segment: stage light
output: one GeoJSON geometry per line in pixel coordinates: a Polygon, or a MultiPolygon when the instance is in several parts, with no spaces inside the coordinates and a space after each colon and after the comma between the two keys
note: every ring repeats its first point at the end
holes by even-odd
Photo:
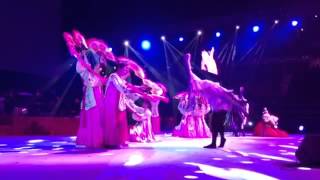
{"type": "Polygon", "coordinates": [[[145,50],[149,50],[151,48],[151,44],[150,41],[146,40],[143,40],[141,44],[142,49],[145,50]]]}
{"type": "Polygon", "coordinates": [[[253,164],[255,162],[249,161],[242,161],[239,163],[246,164],[253,164]]]}
{"type": "Polygon", "coordinates": [[[240,28],[239,24],[238,26],[237,24],[235,28],[237,29],[235,30],[237,30],[241,29],[240,28]]]}
{"type": "Polygon", "coordinates": [[[202,35],[202,31],[200,30],[198,30],[197,34],[198,36],[202,35]]]}
{"type": "Polygon", "coordinates": [[[216,37],[220,37],[221,35],[221,33],[220,32],[216,32],[216,37]]]}
{"type": "Polygon", "coordinates": [[[35,156],[45,156],[50,154],[48,153],[36,153],[31,155],[35,156]]]}
{"type": "Polygon", "coordinates": [[[253,126],[253,124],[250,120],[248,123],[249,126],[253,126]]]}
{"type": "Polygon", "coordinates": [[[299,167],[296,169],[303,170],[313,170],[311,168],[307,167],[299,167]]]}
{"type": "Polygon", "coordinates": [[[252,30],[254,31],[252,32],[258,32],[260,28],[258,27],[260,26],[253,26],[252,30]]]}
{"type": "Polygon", "coordinates": [[[161,36],[161,40],[164,41],[166,40],[165,36],[161,36]]]}
{"type": "Polygon", "coordinates": [[[113,49],[110,47],[108,48],[108,52],[112,52],[113,49]]]}
{"type": "Polygon", "coordinates": [[[128,160],[124,163],[124,166],[134,166],[140,164],[144,161],[144,158],[142,154],[134,154],[130,156],[128,160]]]}
{"type": "Polygon", "coordinates": [[[129,41],[127,40],[125,41],[124,42],[124,46],[129,46],[129,41]]]}
{"type": "Polygon", "coordinates": [[[274,24],[278,24],[279,22],[279,20],[274,20],[274,24]]]}
{"type": "Polygon", "coordinates": [[[179,41],[181,42],[185,40],[184,39],[183,37],[179,37],[179,41]]]}
{"type": "Polygon", "coordinates": [[[198,177],[196,176],[191,175],[187,175],[183,177],[186,179],[198,179],[198,177]]]}
{"type": "Polygon", "coordinates": [[[291,25],[294,27],[298,25],[298,21],[297,20],[293,20],[292,22],[291,20],[291,25]]]}
{"type": "Polygon", "coordinates": [[[32,143],[32,144],[44,142],[44,140],[40,139],[32,139],[34,140],[29,140],[28,143],[32,143]]]}
{"type": "Polygon", "coordinates": [[[304,126],[302,125],[300,125],[298,129],[300,130],[298,131],[303,131],[304,130],[304,126]]]}
{"type": "Polygon", "coordinates": [[[316,14],[315,13],[314,18],[318,18],[318,15],[316,14]]]}
{"type": "Polygon", "coordinates": [[[300,31],[303,32],[304,30],[304,28],[301,28],[300,31]]]}

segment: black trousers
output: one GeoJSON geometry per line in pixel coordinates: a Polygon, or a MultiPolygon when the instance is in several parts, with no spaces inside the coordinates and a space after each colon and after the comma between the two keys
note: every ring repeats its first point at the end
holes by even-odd
{"type": "Polygon", "coordinates": [[[222,139],[226,138],[224,136],[225,126],[224,126],[226,118],[227,112],[228,111],[219,111],[215,112],[211,112],[209,116],[210,125],[210,129],[212,134],[212,144],[216,145],[216,140],[219,133],[221,138],[222,139]]]}

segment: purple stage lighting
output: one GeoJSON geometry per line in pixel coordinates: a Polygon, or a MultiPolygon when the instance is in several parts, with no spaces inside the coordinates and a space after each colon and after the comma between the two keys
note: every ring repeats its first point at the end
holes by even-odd
{"type": "Polygon", "coordinates": [[[143,40],[141,44],[142,49],[145,50],[149,50],[151,48],[151,44],[150,41],[146,40],[143,40]]]}
{"type": "Polygon", "coordinates": [[[299,131],[303,131],[304,130],[304,126],[302,125],[299,126],[299,131]]]}
{"type": "Polygon", "coordinates": [[[291,25],[294,27],[298,25],[298,21],[297,20],[293,20],[292,22],[291,20],[291,25]]]}
{"type": "Polygon", "coordinates": [[[252,30],[254,31],[252,32],[258,32],[260,28],[258,27],[260,26],[253,26],[252,30]]]}

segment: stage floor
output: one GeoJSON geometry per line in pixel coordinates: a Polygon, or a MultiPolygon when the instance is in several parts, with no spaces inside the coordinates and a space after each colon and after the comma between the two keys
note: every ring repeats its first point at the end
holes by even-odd
{"type": "Polygon", "coordinates": [[[181,179],[250,179],[254,180],[281,179],[303,179],[307,180],[320,179],[320,169],[298,166],[294,154],[303,137],[298,135],[293,135],[287,138],[274,138],[254,137],[250,136],[244,137],[227,137],[226,147],[222,149],[207,149],[201,148],[210,143],[210,139],[189,139],[172,137],[168,135],[157,136],[160,142],[152,143],[131,143],[129,147],[125,149],[115,150],[93,150],[75,146],[75,137],[60,137],[52,136],[30,137],[0,137],[0,180],[13,179],[30,179],[34,180],[39,179],[54,179],[65,180],[96,179],[100,180],[111,179],[135,179],[139,180],[150,179],[168,179],[172,180],[181,179]]]}

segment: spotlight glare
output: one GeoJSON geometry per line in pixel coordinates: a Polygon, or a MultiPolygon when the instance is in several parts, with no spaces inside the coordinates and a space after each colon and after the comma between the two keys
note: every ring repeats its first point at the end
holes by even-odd
{"type": "Polygon", "coordinates": [[[113,49],[110,47],[106,50],[109,52],[112,52],[113,49]]]}
{"type": "Polygon", "coordinates": [[[236,30],[239,30],[240,28],[240,26],[238,25],[236,25],[236,30]]]}
{"type": "Polygon", "coordinates": [[[296,26],[298,25],[298,21],[297,20],[293,20],[291,23],[291,25],[295,27],[296,26]]]}
{"type": "Polygon", "coordinates": [[[161,40],[164,41],[166,40],[165,36],[161,36],[161,40]]]}
{"type": "Polygon", "coordinates": [[[200,30],[198,30],[197,34],[198,36],[202,35],[202,31],[200,30]]]}
{"type": "Polygon", "coordinates": [[[249,126],[253,126],[253,124],[250,120],[248,123],[249,126]]]}
{"type": "Polygon", "coordinates": [[[129,46],[129,41],[127,40],[125,41],[124,42],[124,46],[129,46]]]}
{"type": "Polygon", "coordinates": [[[151,44],[150,41],[146,40],[143,40],[141,44],[142,49],[145,50],[149,50],[151,48],[151,44]]]}
{"type": "Polygon", "coordinates": [[[314,18],[318,18],[318,15],[316,14],[315,13],[314,18]]]}
{"type": "Polygon", "coordinates": [[[179,37],[179,41],[181,42],[185,40],[184,39],[183,37],[179,37]]]}
{"type": "Polygon", "coordinates": [[[221,35],[221,33],[220,32],[216,32],[216,37],[220,37],[221,35]]]}
{"type": "Polygon", "coordinates": [[[301,28],[300,31],[303,32],[304,30],[304,28],[301,28]]]}
{"type": "Polygon", "coordinates": [[[274,23],[274,24],[278,24],[279,22],[279,20],[275,20],[274,23]]]}
{"type": "Polygon", "coordinates": [[[302,125],[299,126],[299,131],[303,131],[304,130],[304,126],[302,125]]]}
{"type": "Polygon", "coordinates": [[[258,32],[260,28],[258,27],[260,26],[253,26],[252,30],[254,31],[252,32],[258,32]]]}

